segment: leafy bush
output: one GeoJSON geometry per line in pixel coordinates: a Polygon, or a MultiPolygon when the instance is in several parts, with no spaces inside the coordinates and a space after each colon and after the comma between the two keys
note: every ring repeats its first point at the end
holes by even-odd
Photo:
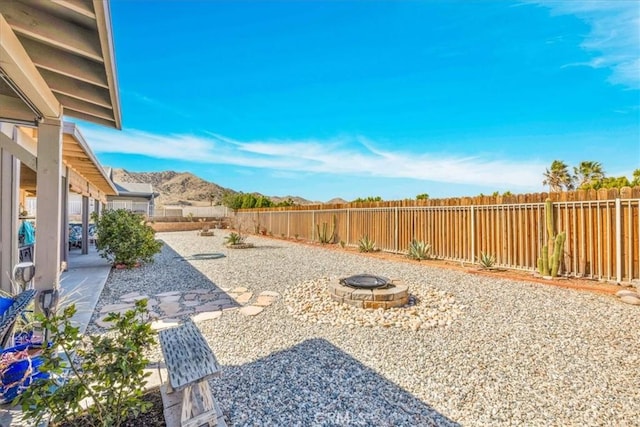
{"type": "Polygon", "coordinates": [[[36,425],[47,416],[51,417],[51,425],[77,421],[81,417],[84,425],[107,426],[119,426],[130,416],[136,417],[150,408],[151,403],[141,400],[149,374],[143,371],[149,362],[143,355],[143,349],[156,342],[148,319],[145,300],[136,301],[135,308],[124,313],[111,313],[104,319],[114,324],[109,334],[81,337],[78,327],[72,325],[71,319],[76,311],[75,305],[68,305],[61,314],[50,317],[38,316],[42,326],[52,332],[53,344],[43,350],[42,357],[44,362],[40,369],[51,376],[47,379],[40,379],[25,390],[18,400],[27,419],[34,420],[36,425]],[[81,403],[86,399],[91,399],[93,403],[85,409],[81,403]],[[72,374],[64,378],[66,372],[72,374]]]}
{"type": "Polygon", "coordinates": [[[368,235],[364,235],[358,242],[358,248],[360,252],[372,252],[376,251],[375,245],[375,241],[371,240],[368,235]]]}
{"type": "Polygon", "coordinates": [[[99,217],[94,213],[92,217],[96,224],[97,239],[96,247],[102,257],[117,265],[122,264],[130,268],[138,262],[152,262],[155,254],[160,252],[163,243],[155,240],[153,229],[146,224],[143,216],[123,209],[105,210],[99,217]]]}
{"type": "Polygon", "coordinates": [[[238,233],[232,232],[224,239],[225,244],[230,245],[235,245],[244,243],[245,239],[245,237],[238,233]]]}
{"type": "Polygon", "coordinates": [[[422,260],[431,259],[431,245],[427,243],[413,239],[410,243],[408,249],[407,257],[411,259],[418,260],[418,261],[422,260]]]}
{"type": "Polygon", "coordinates": [[[495,264],[496,260],[494,256],[488,253],[481,252],[481,255],[477,258],[482,268],[488,269],[493,268],[494,264],[495,264]]]}

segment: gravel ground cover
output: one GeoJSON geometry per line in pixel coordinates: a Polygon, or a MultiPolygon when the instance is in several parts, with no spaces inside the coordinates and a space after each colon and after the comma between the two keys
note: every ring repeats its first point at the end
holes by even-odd
{"type": "MultiPolygon", "coordinates": [[[[640,363],[639,307],[626,305],[612,297],[423,266],[378,259],[255,236],[247,238],[256,248],[231,251],[223,246],[224,231],[217,231],[214,237],[202,237],[193,232],[158,233],[157,237],[166,243],[155,263],[131,270],[113,270],[97,307],[119,302],[120,296],[134,291],[150,295],[173,291],[185,292],[209,287],[214,291],[243,287],[257,295],[264,291],[280,293],[278,300],[255,316],[242,315],[239,310],[228,310],[215,319],[197,323],[223,366],[223,377],[211,381],[212,389],[230,425],[352,426],[495,425],[640,425],[640,392],[638,370],[640,363]],[[327,321],[327,316],[303,315],[299,303],[307,291],[312,299],[318,284],[357,273],[368,273],[403,279],[416,294],[440,296],[449,315],[446,320],[418,328],[400,328],[387,325],[367,326],[351,321],[327,321]],[[205,254],[225,254],[221,258],[205,254]]],[[[151,349],[152,358],[161,358],[158,348],[151,349]]],[[[349,310],[336,310],[333,316],[340,316],[349,310]]],[[[94,323],[88,330],[99,330],[94,323]]]]}

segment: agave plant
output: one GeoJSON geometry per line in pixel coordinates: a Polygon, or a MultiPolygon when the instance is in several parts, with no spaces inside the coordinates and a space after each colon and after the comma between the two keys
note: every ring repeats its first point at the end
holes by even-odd
{"type": "Polygon", "coordinates": [[[242,244],[245,240],[244,236],[243,236],[238,233],[232,232],[224,239],[225,244],[230,245],[235,245],[242,244]]]}
{"type": "Polygon", "coordinates": [[[420,261],[420,260],[431,259],[431,245],[423,241],[419,241],[414,238],[409,244],[407,256],[408,258],[420,261]]]}
{"type": "Polygon", "coordinates": [[[362,252],[373,252],[376,250],[375,245],[375,241],[371,240],[368,235],[364,235],[358,242],[359,251],[362,252]]]}
{"type": "Polygon", "coordinates": [[[483,269],[492,269],[495,264],[496,260],[494,256],[488,253],[482,252],[481,252],[480,256],[477,257],[478,261],[483,269]]]}

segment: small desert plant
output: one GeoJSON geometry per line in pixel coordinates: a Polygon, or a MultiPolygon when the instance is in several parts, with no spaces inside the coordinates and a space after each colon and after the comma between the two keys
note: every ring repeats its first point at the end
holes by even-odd
{"type": "Polygon", "coordinates": [[[99,216],[94,213],[92,217],[96,225],[96,231],[97,235],[96,248],[102,257],[107,259],[116,265],[121,264],[131,268],[139,261],[148,262],[153,261],[153,256],[161,250],[162,242],[155,240],[154,231],[150,226],[146,224],[143,216],[123,209],[106,210],[99,216]]]}
{"type": "Polygon", "coordinates": [[[418,260],[418,261],[422,260],[431,259],[431,245],[427,243],[413,239],[410,243],[408,249],[407,257],[411,259],[418,260]]]}
{"type": "Polygon", "coordinates": [[[494,267],[496,260],[494,256],[488,253],[482,252],[481,252],[480,256],[477,257],[478,261],[483,269],[490,269],[494,267]]]}
{"type": "Polygon", "coordinates": [[[296,233],[297,234],[294,234],[295,241],[296,240],[298,240],[299,236],[300,235],[296,233]]]}
{"type": "Polygon", "coordinates": [[[62,313],[48,318],[42,315],[37,316],[42,326],[52,332],[53,340],[50,346],[42,349],[42,364],[39,370],[50,375],[45,379],[40,379],[30,385],[18,399],[26,418],[32,420],[37,424],[46,417],[51,417],[51,426],[82,421],[82,425],[119,426],[130,416],[136,416],[150,408],[151,403],[141,400],[148,375],[144,370],[149,362],[143,355],[143,349],[155,343],[146,308],[147,300],[136,301],[135,308],[124,313],[110,313],[104,320],[114,324],[109,334],[90,336],[84,339],[77,326],[73,326],[71,319],[76,311],[75,305],[68,305],[62,313]],[[84,399],[91,399],[92,404],[85,408],[84,399]],[[61,379],[65,372],[71,373],[66,379],[61,379]]]}
{"type": "Polygon", "coordinates": [[[340,240],[339,245],[340,243],[341,248],[343,248],[344,249],[346,245],[345,241],[344,240],[340,240]]]}
{"type": "Polygon", "coordinates": [[[336,237],[335,230],[336,232],[336,217],[334,214],[331,230],[328,229],[328,224],[325,222],[322,223],[322,225],[316,223],[317,233],[318,239],[321,244],[326,244],[333,243],[336,237]]]}
{"type": "Polygon", "coordinates": [[[225,244],[230,245],[236,245],[244,243],[245,237],[243,236],[239,233],[231,232],[224,240],[225,244]]]}
{"type": "Polygon", "coordinates": [[[358,248],[360,252],[373,252],[376,250],[375,246],[376,244],[368,235],[364,235],[358,242],[358,248]]]}

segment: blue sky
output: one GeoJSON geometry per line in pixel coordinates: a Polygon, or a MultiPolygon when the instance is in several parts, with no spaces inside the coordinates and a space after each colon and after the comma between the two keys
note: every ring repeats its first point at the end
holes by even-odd
{"type": "Polygon", "coordinates": [[[640,166],[640,4],[635,1],[409,1],[403,2],[277,1],[112,1],[111,7],[124,130],[118,132],[84,123],[83,132],[102,164],[134,171],[189,171],[205,179],[239,191],[278,195],[297,195],[313,200],[380,196],[386,200],[412,198],[423,192],[437,198],[509,191],[516,193],[544,191],[542,174],[555,158],[574,165],[583,160],[601,161],[608,175],[627,175],[640,166]]]}

